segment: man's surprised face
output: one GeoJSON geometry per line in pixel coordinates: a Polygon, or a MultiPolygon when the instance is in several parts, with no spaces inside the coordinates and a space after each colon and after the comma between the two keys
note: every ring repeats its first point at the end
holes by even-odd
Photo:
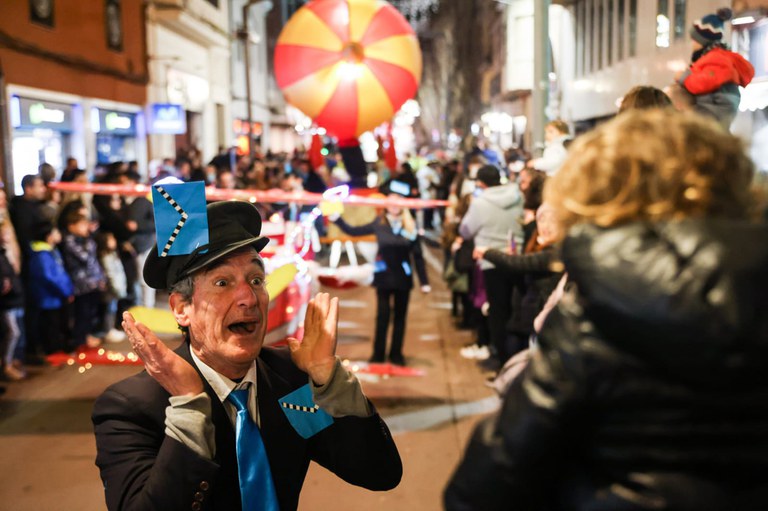
{"type": "Polygon", "coordinates": [[[219,373],[231,378],[242,377],[259,354],[266,332],[266,322],[269,299],[265,284],[265,273],[263,261],[253,248],[246,251],[239,251],[225,259],[223,263],[203,271],[196,276],[192,301],[175,308],[177,320],[183,326],[188,326],[192,348],[200,359],[219,373]]]}

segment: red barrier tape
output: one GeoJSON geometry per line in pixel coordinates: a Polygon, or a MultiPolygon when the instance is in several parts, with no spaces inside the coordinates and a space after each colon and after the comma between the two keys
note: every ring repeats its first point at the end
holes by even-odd
{"type": "MultiPolygon", "coordinates": [[[[315,205],[324,200],[322,194],[306,192],[286,192],[279,189],[263,190],[231,190],[206,187],[206,198],[211,201],[224,200],[241,200],[256,203],[293,203],[305,205],[315,205]]],[[[100,195],[110,195],[115,194],[129,196],[145,196],[151,193],[151,187],[147,185],[127,185],[62,182],[51,182],[48,186],[53,189],[64,192],[89,193],[100,195]]],[[[376,207],[397,206],[412,209],[421,209],[448,206],[450,202],[442,200],[430,200],[399,198],[373,198],[355,195],[351,195],[340,201],[349,206],[369,206],[376,207]]]]}

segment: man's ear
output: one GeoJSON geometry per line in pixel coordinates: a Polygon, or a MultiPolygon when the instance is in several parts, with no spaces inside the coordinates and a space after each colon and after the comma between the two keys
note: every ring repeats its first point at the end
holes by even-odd
{"type": "Polygon", "coordinates": [[[191,323],[188,311],[189,302],[185,301],[180,293],[171,293],[169,297],[169,302],[170,308],[178,324],[183,327],[188,327],[191,323]]]}

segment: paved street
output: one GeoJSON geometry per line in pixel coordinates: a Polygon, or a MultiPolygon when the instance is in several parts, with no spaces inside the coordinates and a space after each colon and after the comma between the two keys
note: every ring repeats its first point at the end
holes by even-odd
{"type": "MultiPolygon", "coordinates": [[[[301,511],[327,510],[342,511],[412,510],[427,511],[441,509],[442,489],[457,463],[477,419],[498,405],[494,395],[484,384],[481,372],[474,362],[461,359],[458,348],[471,341],[471,333],[454,328],[449,309],[450,296],[440,279],[433,259],[430,274],[433,291],[431,295],[412,294],[405,350],[409,366],[426,372],[423,377],[383,377],[361,374],[365,391],[385,418],[393,432],[404,463],[404,477],[396,491],[378,494],[352,487],[314,464],[308,474],[300,504],[301,511]]],[[[0,400],[0,471],[0,511],[67,510],[88,511],[105,509],[100,479],[94,463],[95,445],[90,422],[90,413],[94,399],[107,385],[138,371],[136,367],[96,366],[80,374],[75,365],[33,370],[31,379],[21,383],[7,384],[7,392],[0,400]]],[[[332,292],[341,298],[339,354],[353,362],[368,359],[375,312],[375,297],[370,287],[332,292]]],[[[128,350],[127,343],[115,347],[128,350]]]]}

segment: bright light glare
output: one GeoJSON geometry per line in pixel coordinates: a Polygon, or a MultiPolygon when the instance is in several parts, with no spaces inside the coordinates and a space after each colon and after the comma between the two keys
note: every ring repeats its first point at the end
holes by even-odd
{"type": "Polygon", "coordinates": [[[354,79],[358,79],[363,73],[363,65],[358,63],[343,61],[338,66],[336,71],[340,77],[340,78],[349,80],[354,79]]]}
{"type": "Polygon", "coordinates": [[[753,16],[749,15],[747,16],[739,17],[732,20],[730,24],[735,25],[750,24],[755,22],[755,18],[753,16]]]}

